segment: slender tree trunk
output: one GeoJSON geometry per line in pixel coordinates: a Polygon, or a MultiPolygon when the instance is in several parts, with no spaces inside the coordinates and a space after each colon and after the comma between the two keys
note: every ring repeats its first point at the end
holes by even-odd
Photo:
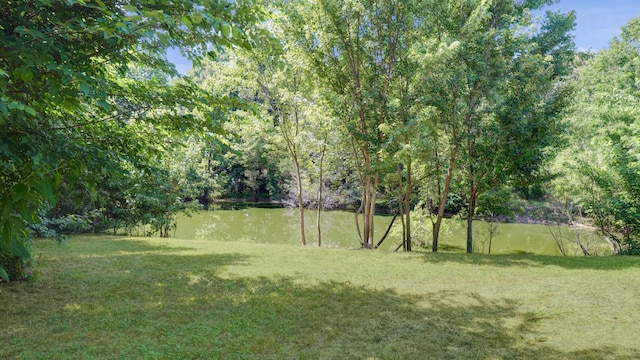
{"type": "Polygon", "coordinates": [[[433,239],[432,246],[432,252],[436,252],[438,251],[439,239],[439,233],[442,221],[442,216],[438,215],[435,223],[433,223],[432,235],[433,239]]]}
{"type": "Polygon", "coordinates": [[[300,220],[300,228],[301,242],[303,246],[306,245],[304,213],[304,206],[302,196],[302,190],[303,192],[299,157],[298,136],[300,133],[300,121],[297,107],[294,107],[292,114],[287,114],[281,107],[280,112],[280,122],[279,126],[289,154],[294,164],[296,176],[297,188],[297,198],[300,220]],[[287,120],[289,116],[293,116],[293,124],[290,124],[287,120]],[[293,126],[292,134],[287,126],[293,126]]]}
{"type": "Polygon", "coordinates": [[[407,175],[406,188],[403,182],[401,163],[397,165],[398,185],[398,211],[401,218],[402,226],[402,246],[404,251],[412,251],[411,244],[411,218],[410,220],[411,212],[410,201],[412,185],[411,182],[411,162],[409,159],[406,169],[407,175]]]}
{"type": "Polygon", "coordinates": [[[398,214],[401,218],[402,230],[402,244],[403,250],[407,251],[406,234],[406,227],[404,215],[404,207],[405,203],[404,198],[406,194],[403,188],[403,182],[402,177],[401,164],[397,164],[398,188],[398,214]]]}
{"type": "MultiPolygon", "coordinates": [[[[355,223],[358,236],[361,247],[365,247],[365,243],[363,239],[362,233],[358,218],[360,214],[362,214],[363,210],[364,200],[364,196],[363,196],[359,207],[356,211],[354,215],[355,219],[355,223]]],[[[363,218],[364,220],[364,215],[363,218]]]]}
{"type": "Polygon", "coordinates": [[[369,224],[370,200],[370,175],[365,175],[365,183],[363,189],[363,202],[362,206],[363,224],[363,246],[367,247],[369,240],[369,236],[370,228],[369,224]]]}
{"type": "Polygon", "coordinates": [[[321,216],[323,197],[323,163],[326,151],[326,147],[327,133],[325,133],[325,137],[322,144],[321,153],[319,164],[319,171],[317,204],[316,223],[318,242],[318,247],[322,246],[321,225],[321,216]]]}
{"type": "Polygon", "coordinates": [[[475,212],[475,206],[477,195],[476,197],[476,193],[473,182],[470,186],[469,202],[468,206],[467,225],[467,230],[466,253],[473,253],[473,220],[475,212]]]}
{"type": "Polygon", "coordinates": [[[438,244],[440,228],[443,220],[447,197],[450,189],[450,185],[452,180],[455,160],[455,155],[456,149],[453,149],[450,155],[449,159],[449,163],[445,180],[444,187],[440,195],[438,207],[438,212],[436,221],[433,225],[433,237],[432,252],[437,252],[438,248],[438,244]]]}
{"type": "Polygon", "coordinates": [[[362,199],[361,208],[363,216],[363,237],[361,240],[361,244],[363,248],[373,249],[374,245],[374,221],[375,209],[376,191],[378,184],[378,172],[371,172],[372,166],[368,146],[365,146],[361,151],[363,157],[362,182],[362,199]]]}
{"type": "MultiPolygon", "coordinates": [[[[467,229],[466,252],[469,253],[473,253],[473,220],[475,213],[475,206],[477,195],[477,191],[475,177],[474,161],[476,160],[475,151],[474,153],[475,147],[474,121],[473,123],[474,118],[470,112],[466,117],[467,152],[469,191],[469,199],[467,215],[467,229]]],[[[472,92],[468,105],[471,110],[474,107],[476,96],[472,92]]]]}
{"type": "Polygon", "coordinates": [[[381,238],[374,248],[376,249],[379,248],[384,241],[387,237],[395,221],[398,216],[398,214],[396,214],[392,219],[392,220],[388,226],[386,231],[385,232],[385,233],[381,238]]]}
{"type": "MultiPolygon", "coordinates": [[[[376,172],[372,175],[367,175],[368,180],[367,183],[367,193],[368,193],[366,206],[364,207],[365,211],[365,243],[366,248],[373,249],[374,247],[375,204],[376,198],[376,191],[378,183],[378,173],[376,172]]],[[[370,166],[367,168],[371,168],[370,166]]]]}
{"type": "Polygon", "coordinates": [[[375,223],[376,205],[377,191],[379,184],[379,173],[376,171],[374,174],[374,185],[372,189],[372,195],[371,200],[372,198],[370,209],[371,207],[370,216],[370,224],[371,229],[370,234],[370,248],[374,249],[373,248],[375,244],[374,233],[375,223]]]}
{"type": "Polygon", "coordinates": [[[407,179],[405,199],[405,205],[404,207],[406,215],[406,251],[412,251],[411,226],[411,205],[412,183],[412,162],[409,158],[407,165],[407,179]]]}
{"type": "Polygon", "coordinates": [[[363,232],[359,222],[359,217],[361,213],[363,216],[363,222],[364,220],[364,215],[365,195],[364,188],[365,178],[359,154],[360,152],[356,143],[355,139],[351,138],[351,145],[353,153],[354,160],[358,174],[358,177],[361,189],[361,195],[360,204],[354,215],[355,224],[358,238],[361,248],[364,248],[365,244],[362,233],[363,232]]]}
{"type": "Polygon", "coordinates": [[[295,164],[297,183],[298,188],[297,195],[300,219],[300,227],[301,241],[303,246],[307,245],[306,244],[305,230],[304,211],[304,205],[302,195],[302,183],[300,167],[299,160],[297,156],[293,156],[295,164]]]}
{"type": "Polygon", "coordinates": [[[604,225],[600,225],[600,229],[602,234],[604,238],[611,248],[614,254],[619,254],[620,250],[620,242],[613,233],[610,232],[604,225]]]}
{"type": "Polygon", "coordinates": [[[493,234],[490,234],[489,241],[488,252],[489,256],[491,253],[492,242],[493,238],[493,234]]]}
{"type": "Polygon", "coordinates": [[[360,243],[362,247],[372,249],[374,246],[374,228],[375,202],[377,185],[378,179],[377,181],[378,173],[373,174],[375,175],[365,174],[363,184],[361,188],[362,194],[361,204],[355,214],[355,218],[358,235],[360,239],[360,243]],[[359,214],[362,214],[363,222],[361,229],[358,219],[359,214]]]}
{"type": "MultiPolygon", "coordinates": [[[[201,201],[201,203],[204,207],[205,210],[209,210],[210,198],[210,190],[208,186],[205,186],[203,194],[201,201]]],[[[211,151],[207,151],[207,163],[205,171],[206,174],[209,175],[212,173],[212,156],[213,156],[211,151]]]]}

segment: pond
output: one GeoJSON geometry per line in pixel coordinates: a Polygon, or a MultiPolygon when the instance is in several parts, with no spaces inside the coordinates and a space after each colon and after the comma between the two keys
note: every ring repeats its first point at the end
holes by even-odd
{"type": "MultiPolygon", "coordinates": [[[[300,244],[298,209],[266,207],[254,207],[241,205],[228,205],[223,208],[207,211],[199,211],[188,216],[182,215],[178,216],[175,237],[185,239],[274,243],[296,245],[300,244]]],[[[582,254],[575,239],[579,236],[583,243],[601,253],[605,250],[598,236],[587,230],[575,231],[571,228],[533,224],[494,223],[497,230],[492,238],[491,254],[531,253],[545,255],[561,255],[552,232],[556,235],[555,239],[561,239],[569,255],[582,254]]],[[[322,247],[359,248],[353,213],[345,211],[324,211],[321,216],[322,247]]],[[[440,251],[464,252],[466,241],[466,220],[445,219],[440,236],[440,251]]],[[[412,220],[414,248],[431,243],[431,221],[427,218],[417,218],[412,220]]],[[[489,237],[489,223],[474,221],[474,248],[476,252],[488,253],[489,237]]],[[[305,221],[307,245],[317,245],[316,214],[315,210],[306,210],[305,221]]],[[[400,243],[401,225],[399,218],[393,226],[389,235],[380,248],[384,250],[395,250],[400,243]]],[[[392,220],[393,216],[376,216],[376,241],[378,241],[392,220]]]]}

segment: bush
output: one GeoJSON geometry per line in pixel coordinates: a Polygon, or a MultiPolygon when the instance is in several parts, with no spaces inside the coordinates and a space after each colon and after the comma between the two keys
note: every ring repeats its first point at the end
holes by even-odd
{"type": "Polygon", "coordinates": [[[51,217],[45,213],[47,211],[39,213],[39,223],[27,225],[32,237],[45,238],[56,240],[60,242],[65,240],[65,235],[85,233],[91,230],[91,226],[94,218],[98,218],[102,217],[99,210],[95,210],[82,214],[71,214],[60,217],[51,217]]]}
{"type": "Polygon", "coordinates": [[[637,240],[627,239],[622,243],[622,245],[621,249],[619,253],[621,255],[640,256],[640,241],[637,240]]]}

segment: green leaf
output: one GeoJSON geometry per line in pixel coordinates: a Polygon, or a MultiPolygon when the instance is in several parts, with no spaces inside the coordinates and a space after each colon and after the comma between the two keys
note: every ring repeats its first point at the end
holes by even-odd
{"type": "Polygon", "coordinates": [[[44,178],[43,180],[42,178],[41,191],[43,196],[49,203],[54,204],[56,200],[54,194],[53,196],[52,186],[48,179],[44,178]]]}
{"type": "Polygon", "coordinates": [[[20,241],[12,241],[9,245],[9,249],[10,253],[23,259],[28,259],[31,257],[31,253],[27,247],[20,241]]]}
{"type": "Polygon", "coordinates": [[[17,109],[22,109],[23,105],[22,104],[15,101],[10,101],[7,105],[8,109],[12,110],[17,109]]]}
{"type": "Polygon", "coordinates": [[[64,99],[60,96],[53,96],[52,100],[54,104],[59,105],[61,105],[64,101],[64,99]]]}
{"type": "Polygon", "coordinates": [[[228,37],[231,31],[231,27],[227,24],[221,24],[220,26],[220,30],[223,37],[228,37]]]}
{"type": "Polygon", "coordinates": [[[33,78],[33,74],[31,71],[31,70],[24,68],[26,69],[22,69],[21,74],[20,76],[23,81],[28,82],[32,80],[33,78]]]}
{"type": "Polygon", "coordinates": [[[195,13],[191,15],[191,22],[194,24],[198,24],[203,20],[203,16],[202,15],[198,13],[195,13]]]}
{"type": "Polygon", "coordinates": [[[8,273],[6,271],[2,265],[0,265],[0,278],[2,278],[5,282],[9,282],[10,281],[8,273]]]}
{"type": "Polygon", "coordinates": [[[107,101],[103,99],[101,99],[97,101],[97,104],[103,109],[108,111],[110,107],[107,101]]]}
{"type": "Polygon", "coordinates": [[[42,161],[44,157],[42,154],[43,153],[37,153],[31,157],[31,159],[34,163],[35,164],[40,164],[42,161]]]}
{"type": "Polygon", "coordinates": [[[32,222],[35,218],[35,214],[28,207],[23,205],[23,203],[19,203],[21,204],[16,204],[15,210],[17,211],[24,220],[28,222],[32,222]]]}
{"type": "Polygon", "coordinates": [[[33,108],[29,106],[24,106],[23,109],[24,111],[33,116],[37,115],[36,114],[36,110],[33,108]]]}
{"type": "Polygon", "coordinates": [[[233,28],[232,29],[232,34],[234,38],[239,39],[243,37],[241,30],[235,27],[233,28]]]}
{"type": "Polygon", "coordinates": [[[171,38],[168,34],[162,33],[157,33],[158,41],[162,44],[169,44],[171,39],[171,38]]]}
{"type": "Polygon", "coordinates": [[[138,10],[136,6],[132,5],[124,5],[123,7],[126,11],[133,12],[137,12],[138,10]]]}
{"type": "Polygon", "coordinates": [[[9,216],[4,218],[4,223],[2,235],[5,240],[4,241],[0,241],[0,251],[7,252],[8,252],[8,249],[9,241],[11,238],[12,233],[14,229],[12,227],[12,222],[13,216],[9,216]]]}
{"type": "Polygon", "coordinates": [[[19,201],[25,198],[26,195],[29,191],[28,186],[22,183],[17,183],[13,188],[12,193],[12,197],[14,201],[19,201]]]}
{"type": "Polygon", "coordinates": [[[88,84],[84,83],[81,83],[80,85],[80,89],[85,95],[89,95],[91,92],[91,88],[88,84]]]}
{"type": "Polygon", "coordinates": [[[192,29],[193,27],[193,25],[190,20],[187,16],[182,16],[181,20],[184,25],[189,29],[192,29]]]}
{"type": "Polygon", "coordinates": [[[5,219],[9,218],[10,215],[11,217],[12,209],[11,203],[10,201],[6,201],[4,205],[0,214],[1,215],[1,219],[5,219]]]}
{"type": "Polygon", "coordinates": [[[42,195],[45,199],[47,201],[52,204],[55,204],[56,200],[55,196],[53,196],[53,190],[51,184],[48,179],[44,178],[43,178],[40,184],[39,190],[42,195]]]}

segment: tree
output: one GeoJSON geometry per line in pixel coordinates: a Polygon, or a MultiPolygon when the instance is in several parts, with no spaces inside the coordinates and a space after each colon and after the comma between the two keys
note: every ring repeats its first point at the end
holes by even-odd
{"type": "Polygon", "coordinates": [[[250,52],[231,51],[213,61],[207,61],[193,69],[189,74],[190,78],[208,92],[229,103],[225,111],[217,111],[222,123],[222,130],[220,134],[215,133],[203,134],[207,149],[202,150],[209,152],[215,165],[214,173],[225,178],[221,196],[225,197],[251,199],[256,201],[262,199],[278,199],[282,194],[286,169],[282,167],[283,159],[287,157],[286,150],[277,146],[279,131],[273,118],[268,112],[269,105],[262,94],[256,80],[259,75],[257,71],[258,63],[253,61],[252,57],[274,50],[263,49],[250,52]]]}
{"type": "Polygon", "coordinates": [[[301,64],[293,58],[291,52],[285,54],[275,53],[269,53],[251,57],[258,87],[261,95],[280,131],[281,136],[288,154],[293,163],[296,186],[296,197],[299,214],[300,239],[303,246],[307,244],[305,230],[305,205],[303,199],[303,182],[301,164],[303,155],[302,133],[308,124],[309,112],[304,110],[312,106],[305,96],[309,92],[305,90],[305,80],[301,64]]]}
{"type": "Polygon", "coordinates": [[[386,140],[382,127],[391,123],[393,118],[389,111],[389,102],[391,95],[400,84],[401,72],[397,72],[397,63],[408,54],[410,34],[425,26],[421,18],[424,9],[419,2],[393,1],[347,1],[323,0],[311,3],[305,2],[293,3],[288,12],[292,32],[296,34],[297,44],[308,57],[312,68],[324,82],[327,92],[327,100],[349,135],[353,153],[352,158],[358,173],[361,199],[359,208],[356,214],[356,224],[361,246],[367,248],[374,248],[374,217],[381,172],[389,171],[379,156],[386,140]],[[360,213],[364,222],[361,229],[358,219],[360,213]]]}
{"type": "Polygon", "coordinates": [[[583,64],[575,71],[574,88],[574,101],[566,121],[569,129],[568,146],[557,158],[555,170],[562,175],[554,182],[556,196],[570,199],[582,209],[607,240],[614,253],[640,254],[640,142],[640,120],[638,80],[640,73],[640,52],[637,45],[640,40],[640,18],[635,18],[624,27],[620,38],[614,40],[610,48],[593,55],[585,54],[580,60],[583,64]]]}
{"type": "Polygon", "coordinates": [[[476,115],[467,118],[464,128],[464,146],[463,167],[467,173],[467,252],[473,252],[472,225],[476,210],[478,197],[482,192],[510,181],[516,182],[521,186],[531,181],[538,175],[547,155],[547,150],[555,144],[559,134],[559,121],[566,99],[565,86],[559,81],[568,74],[573,45],[569,33],[574,24],[575,15],[571,13],[565,15],[548,13],[540,32],[532,36],[522,36],[523,29],[530,27],[530,20],[525,16],[520,22],[502,23],[498,20],[510,12],[514,15],[527,11],[516,6],[510,8],[511,2],[495,3],[490,22],[492,29],[478,32],[481,36],[480,44],[475,44],[480,50],[480,57],[465,59],[469,69],[468,78],[480,79],[483,84],[479,85],[482,108],[476,115]],[[502,39],[495,43],[492,39],[502,39]]]}
{"type": "Polygon", "coordinates": [[[554,88],[559,76],[566,74],[567,60],[573,46],[567,34],[573,24],[574,14],[565,15],[548,13],[540,31],[529,31],[536,24],[530,13],[549,3],[549,1],[529,1],[518,2],[506,1],[477,1],[458,3],[442,3],[434,8],[438,15],[434,19],[437,40],[426,42],[421,49],[424,79],[424,104],[435,109],[431,113],[434,128],[431,132],[432,136],[445,138],[444,146],[432,150],[436,170],[447,168],[446,172],[436,171],[436,219],[433,224],[433,251],[437,251],[439,232],[457,167],[466,173],[467,202],[467,252],[472,252],[472,223],[478,195],[494,184],[503,183],[517,171],[535,171],[542,159],[543,149],[549,145],[549,135],[555,128],[552,121],[562,107],[558,105],[559,88],[554,88]],[[508,153],[514,148],[515,142],[528,157],[508,153]]]}
{"type": "MultiPolygon", "coordinates": [[[[199,103],[196,88],[185,83],[170,88],[147,82],[126,82],[118,79],[129,72],[129,64],[141,64],[148,68],[157,69],[171,76],[177,76],[175,69],[165,58],[165,50],[171,47],[181,48],[187,56],[196,59],[209,51],[209,45],[216,49],[232,46],[250,47],[263,36],[249,26],[264,15],[249,1],[201,1],[181,0],[160,4],[154,1],[144,1],[135,3],[70,1],[54,2],[44,0],[28,1],[6,1],[0,19],[0,135],[2,146],[0,150],[0,253],[5,257],[16,257],[22,261],[30,256],[25,240],[27,236],[25,224],[36,221],[36,212],[44,202],[55,202],[55,187],[63,180],[80,179],[100,169],[108,173],[120,160],[130,157],[135,158],[139,146],[152,139],[143,139],[137,136],[152,135],[145,132],[136,135],[136,123],[130,120],[145,118],[147,124],[175,130],[207,125],[195,122],[189,111],[199,103]],[[145,140],[130,143],[126,139],[145,140]]],[[[6,280],[21,277],[20,273],[10,274],[0,266],[0,276],[6,280]]]]}

